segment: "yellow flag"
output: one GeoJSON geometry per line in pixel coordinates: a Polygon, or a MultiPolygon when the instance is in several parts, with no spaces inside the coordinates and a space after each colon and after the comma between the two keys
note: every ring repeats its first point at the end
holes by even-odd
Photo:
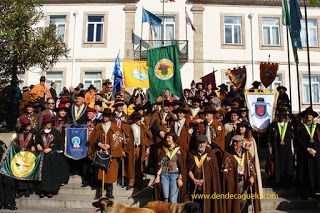
{"type": "Polygon", "coordinates": [[[126,86],[124,87],[133,88],[139,87],[142,88],[149,88],[149,81],[148,72],[148,68],[146,64],[146,61],[123,61],[124,84],[126,86]]]}

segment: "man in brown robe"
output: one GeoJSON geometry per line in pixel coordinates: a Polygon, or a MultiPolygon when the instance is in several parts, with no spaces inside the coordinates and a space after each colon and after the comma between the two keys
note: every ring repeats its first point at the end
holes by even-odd
{"type": "MultiPolygon", "coordinates": [[[[245,151],[247,150],[243,148],[243,137],[239,135],[235,135],[232,139],[232,145],[231,149],[224,153],[222,166],[223,184],[222,182],[224,195],[231,194],[235,195],[238,194],[258,194],[258,187],[255,167],[254,165],[254,161],[249,152],[245,151]]],[[[224,209],[226,213],[233,213],[248,212],[248,207],[251,203],[254,212],[261,212],[261,206],[260,199],[247,199],[243,200],[239,197],[231,199],[231,198],[225,197],[224,202],[224,209]]]]}
{"type": "Polygon", "coordinates": [[[121,127],[126,136],[126,141],[124,146],[125,154],[126,154],[125,159],[125,165],[126,175],[129,179],[128,185],[126,189],[128,190],[134,187],[135,184],[138,188],[142,186],[143,176],[143,170],[145,166],[145,162],[149,160],[145,159],[148,158],[150,153],[149,148],[152,142],[152,135],[150,131],[146,126],[142,124],[141,120],[142,116],[139,112],[133,112],[130,117],[131,125],[125,124],[121,127]]]}
{"type": "MultiPolygon", "coordinates": [[[[197,150],[191,149],[188,155],[187,162],[188,173],[190,184],[190,193],[195,194],[221,194],[220,175],[220,170],[218,165],[218,161],[214,153],[208,146],[208,138],[204,135],[198,135],[196,139],[197,146],[197,150]]],[[[223,204],[221,199],[203,199],[201,200],[192,200],[195,202],[199,203],[202,208],[202,212],[207,213],[218,213],[223,212],[223,204]]]]}
{"type": "Polygon", "coordinates": [[[121,129],[114,123],[113,124],[110,120],[112,113],[110,109],[105,109],[103,113],[103,122],[96,125],[89,138],[89,149],[88,154],[92,156],[97,151],[101,149],[106,151],[112,155],[112,162],[108,171],[106,172],[100,169],[98,171],[98,180],[102,181],[104,179],[104,184],[106,184],[107,193],[106,194],[107,198],[112,199],[114,198],[112,193],[113,189],[113,183],[117,182],[118,175],[119,163],[120,159],[124,156],[123,146],[124,144],[125,136],[121,129]]]}

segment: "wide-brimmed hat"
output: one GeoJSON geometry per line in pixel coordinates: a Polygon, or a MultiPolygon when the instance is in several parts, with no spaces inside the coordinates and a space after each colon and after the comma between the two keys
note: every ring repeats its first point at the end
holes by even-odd
{"type": "Polygon", "coordinates": [[[112,113],[111,109],[108,108],[104,109],[104,111],[102,113],[104,117],[109,117],[113,114],[112,113]]]}
{"type": "Polygon", "coordinates": [[[304,117],[308,115],[311,115],[315,118],[319,116],[320,115],[311,108],[313,107],[309,107],[307,108],[302,112],[301,113],[301,117],[304,117]]]}
{"type": "Polygon", "coordinates": [[[189,110],[184,108],[180,106],[181,107],[176,108],[178,109],[173,110],[173,113],[177,114],[177,113],[181,112],[185,114],[186,114],[190,111],[189,110]]]}
{"type": "Polygon", "coordinates": [[[134,123],[137,121],[141,120],[142,116],[140,113],[135,111],[135,112],[132,113],[130,117],[131,122],[134,123]]]}
{"type": "Polygon", "coordinates": [[[239,135],[235,135],[232,137],[232,141],[243,142],[244,138],[243,136],[239,135]]]}
{"type": "Polygon", "coordinates": [[[52,116],[49,114],[44,114],[43,117],[42,122],[43,124],[48,123],[54,122],[53,121],[53,116],[52,116]]]}
{"type": "Polygon", "coordinates": [[[98,105],[98,106],[102,107],[103,104],[102,101],[98,100],[99,101],[95,101],[94,106],[98,105]]]}
{"type": "Polygon", "coordinates": [[[194,80],[192,80],[191,85],[195,85],[196,84],[194,80]]]}
{"type": "Polygon", "coordinates": [[[197,144],[208,142],[208,139],[206,135],[200,134],[198,136],[197,134],[196,141],[197,144]]]}
{"type": "Polygon", "coordinates": [[[31,122],[28,116],[24,116],[20,118],[19,121],[22,127],[31,123],[31,122]]]}
{"type": "Polygon", "coordinates": [[[202,82],[197,82],[196,85],[197,88],[200,84],[201,85],[204,87],[204,83],[202,82]]]}
{"type": "Polygon", "coordinates": [[[29,91],[29,87],[28,86],[24,86],[22,90],[25,92],[25,91],[29,91]]]}
{"type": "Polygon", "coordinates": [[[119,99],[117,100],[116,100],[113,106],[115,107],[122,106],[125,104],[123,99],[119,99]]]}
{"type": "Polygon", "coordinates": [[[277,89],[277,91],[279,91],[283,89],[285,91],[287,91],[287,88],[283,86],[278,86],[277,89]]]}
{"type": "Polygon", "coordinates": [[[61,103],[65,104],[66,103],[72,103],[72,100],[67,97],[61,97],[60,102],[61,103]]]}
{"type": "Polygon", "coordinates": [[[204,109],[204,114],[215,114],[217,111],[211,106],[206,106],[204,109]]]}
{"type": "Polygon", "coordinates": [[[222,89],[228,90],[228,85],[227,85],[223,83],[218,86],[221,90],[222,89]]]}
{"type": "Polygon", "coordinates": [[[92,89],[96,90],[96,88],[91,84],[88,88],[88,90],[92,89]]]}
{"type": "Polygon", "coordinates": [[[133,108],[135,111],[146,110],[147,108],[147,106],[141,104],[139,105],[133,107],[133,108]]]}
{"type": "Polygon", "coordinates": [[[77,93],[77,97],[80,97],[85,98],[85,91],[84,90],[80,90],[78,94],[77,93]]]}
{"type": "Polygon", "coordinates": [[[257,87],[261,85],[261,82],[257,81],[254,81],[251,85],[255,87],[257,87]]]}

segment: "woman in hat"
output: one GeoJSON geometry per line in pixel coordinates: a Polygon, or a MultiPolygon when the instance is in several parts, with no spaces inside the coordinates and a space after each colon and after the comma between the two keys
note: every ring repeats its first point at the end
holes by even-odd
{"type": "Polygon", "coordinates": [[[261,195],[263,194],[262,185],[262,180],[261,175],[259,158],[257,150],[257,145],[255,140],[252,134],[249,123],[245,121],[241,121],[243,122],[238,123],[237,128],[236,135],[241,135],[243,138],[243,146],[250,154],[254,161],[255,167],[257,174],[257,181],[259,193],[261,195]]]}
{"type": "MultiPolygon", "coordinates": [[[[61,102],[56,109],[57,113],[55,120],[55,127],[61,134],[62,141],[63,145],[62,144],[63,148],[62,150],[65,150],[65,141],[66,127],[69,122],[69,117],[67,116],[68,108],[66,108],[65,104],[61,104],[61,102]]],[[[64,153],[62,152],[57,155],[60,167],[61,172],[60,175],[60,181],[62,185],[68,183],[69,179],[69,165],[68,165],[66,157],[62,154],[64,153]]]]}
{"type": "Polygon", "coordinates": [[[52,123],[54,118],[49,114],[44,114],[43,117],[42,126],[40,131],[36,138],[36,146],[37,150],[43,152],[44,156],[43,158],[42,171],[42,178],[41,182],[37,186],[37,192],[40,198],[47,196],[48,198],[52,198],[53,194],[57,194],[60,186],[61,182],[59,178],[61,174],[60,173],[59,156],[58,158],[59,153],[63,152],[63,144],[61,140],[61,135],[59,131],[53,127],[52,123]]]}
{"type": "MultiPolygon", "coordinates": [[[[0,209],[17,210],[15,199],[15,184],[14,179],[11,178],[0,174],[0,209]]],[[[7,148],[6,144],[1,140],[0,141],[0,170],[1,168],[1,162],[5,157],[5,155],[7,148]]]]}
{"type": "MultiPolygon", "coordinates": [[[[31,122],[27,116],[26,116],[19,118],[19,122],[21,125],[21,127],[18,132],[18,136],[15,140],[15,144],[21,148],[23,150],[34,152],[35,152],[35,135],[33,131],[32,130],[31,122]]],[[[21,196],[29,197],[33,192],[34,188],[34,184],[30,181],[22,181],[18,180],[20,181],[16,181],[16,187],[17,197],[23,197],[21,196]]]]}
{"type": "Polygon", "coordinates": [[[306,110],[301,113],[301,117],[303,118],[303,122],[298,126],[296,137],[297,139],[297,169],[298,191],[300,192],[301,196],[305,198],[310,197],[319,196],[320,190],[320,125],[313,120],[318,117],[318,113],[314,111],[310,106],[306,110]]]}
{"type": "MultiPolygon", "coordinates": [[[[182,187],[186,186],[186,171],[185,158],[184,154],[177,145],[178,136],[174,132],[170,132],[166,134],[166,144],[162,149],[159,156],[157,165],[158,165],[156,176],[154,182],[156,184],[160,183],[162,193],[161,197],[157,197],[158,199],[173,203],[179,203],[178,198],[179,192],[182,188],[182,187]]],[[[185,198],[186,197],[180,196],[180,200],[182,203],[185,198]]],[[[159,191],[155,191],[158,195],[159,191]]]]}

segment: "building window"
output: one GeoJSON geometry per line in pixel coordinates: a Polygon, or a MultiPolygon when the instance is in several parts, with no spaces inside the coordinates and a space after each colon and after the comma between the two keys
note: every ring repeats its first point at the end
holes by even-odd
{"type": "Polygon", "coordinates": [[[228,16],[224,17],[224,43],[227,44],[238,44],[236,45],[242,44],[242,30],[241,23],[242,19],[241,17],[233,16],[228,16]]]}
{"type": "Polygon", "coordinates": [[[94,15],[88,15],[87,18],[87,37],[86,42],[93,43],[102,43],[104,40],[104,16],[94,15]]]}
{"type": "Polygon", "coordinates": [[[60,72],[47,72],[46,75],[46,85],[49,89],[51,87],[51,83],[54,82],[57,84],[57,88],[56,89],[58,95],[62,90],[63,86],[63,73],[62,71],[60,72]]]}
{"type": "Polygon", "coordinates": [[[62,39],[64,41],[65,37],[66,21],[66,16],[64,15],[52,15],[54,16],[50,16],[50,22],[54,23],[56,26],[56,35],[62,39]]]}
{"type": "Polygon", "coordinates": [[[280,24],[279,26],[280,21],[279,18],[264,18],[262,19],[263,37],[263,45],[270,46],[279,46],[280,44],[280,34],[279,36],[280,28],[280,24]]]}
{"type": "MultiPolygon", "coordinates": [[[[173,44],[176,36],[175,33],[176,24],[175,21],[175,16],[161,16],[161,15],[158,17],[162,18],[163,21],[163,25],[157,26],[150,26],[152,27],[151,29],[153,40],[165,40],[164,43],[164,45],[169,45],[173,44]],[[163,28],[163,32],[162,30],[163,28]]],[[[158,47],[162,45],[162,41],[154,41],[153,47],[158,47]]]]}
{"type": "Polygon", "coordinates": [[[274,81],[273,80],[272,84],[266,89],[271,90],[277,89],[277,87],[283,85],[282,82],[282,74],[277,74],[274,81]]]}
{"type": "MultiPolygon", "coordinates": [[[[315,103],[320,103],[319,90],[320,89],[319,84],[320,76],[318,75],[311,75],[311,84],[312,102],[315,103]]],[[[305,104],[310,103],[309,83],[309,77],[308,75],[304,75],[303,78],[303,103],[305,104]]]]}
{"type": "MultiPolygon", "coordinates": [[[[317,24],[317,19],[308,19],[308,27],[309,45],[311,47],[318,47],[318,35],[317,28],[318,22],[317,24]]],[[[305,20],[303,19],[301,19],[301,34],[300,32],[302,44],[303,47],[307,47],[306,36],[306,29],[305,20]]]]}
{"type": "Polygon", "coordinates": [[[92,84],[93,85],[94,85],[97,90],[100,90],[102,85],[102,72],[85,72],[84,87],[87,88],[92,84]]]}

